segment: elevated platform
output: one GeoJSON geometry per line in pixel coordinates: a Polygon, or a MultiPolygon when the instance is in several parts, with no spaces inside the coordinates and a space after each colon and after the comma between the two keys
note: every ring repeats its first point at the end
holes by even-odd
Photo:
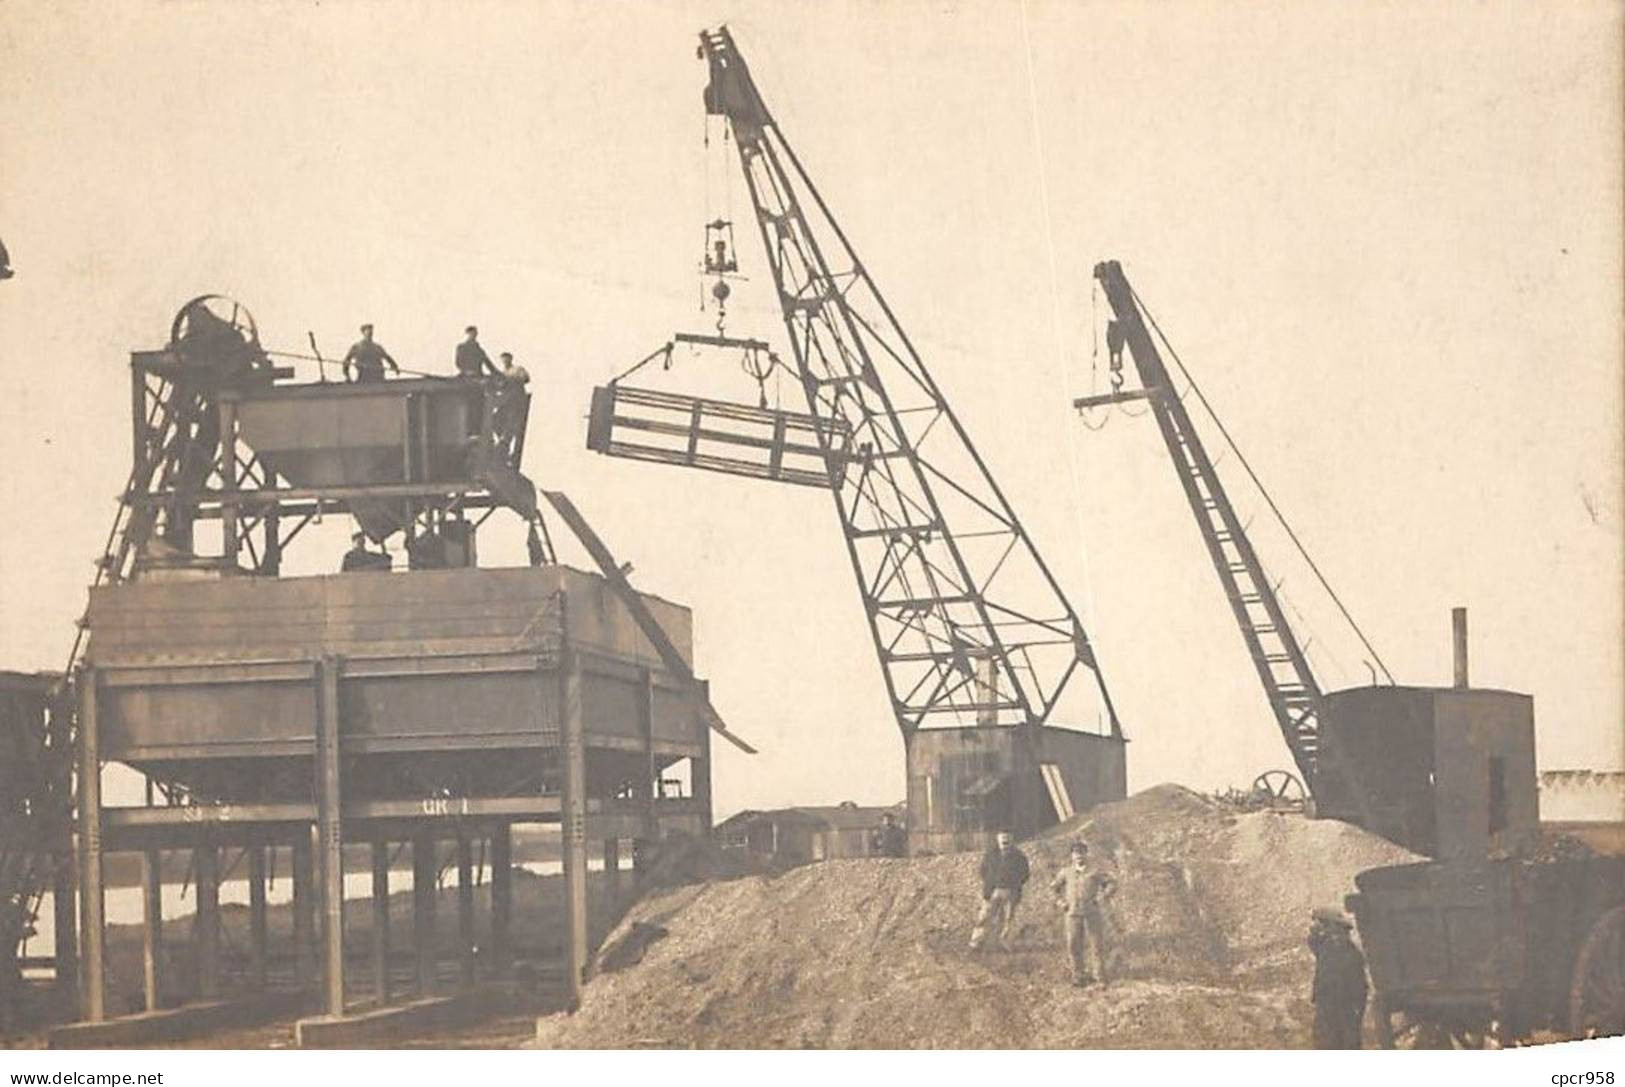
{"type": "MultiPolygon", "coordinates": [[[[624,604],[601,577],[558,566],[524,569],[467,569],[272,579],[244,578],[192,583],[136,582],[98,588],[92,593],[88,670],[99,686],[102,755],[186,788],[199,802],[247,804],[309,799],[319,707],[317,673],[323,659],[337,659],[341,745],[350,763],[347,799],[361,801],[449,796],[488,797],[555,794],[560,707],[555,696],[561,647],[567,640],[579,659],[590,794],[611,798],[624,781],[681,759],[704,755],[707,732],[686,678],[670,674],[624,604]],[[639,702],[648,697],[649,721],[643,722],[639,702]]],[[[692,660],[689,610],[647,595],[642,600],[686,661],[692,660]]]]}

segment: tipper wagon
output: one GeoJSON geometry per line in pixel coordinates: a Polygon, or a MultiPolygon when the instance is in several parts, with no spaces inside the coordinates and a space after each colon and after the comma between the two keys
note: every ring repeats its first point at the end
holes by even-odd
{"type": "Polygon", "coordinates": [[[1491,1038],[1504,1044],[1546,1029],[1577,1037],[1625,1033],[1625,856],[1556,860],[1502,859],[1434,862],[1370,869],[1356,877],[1357,892],[1346,900],[1359,928],[1373,985],[1373,1007],[1380,1044],[1393,1048],[1398,1035],[1417,1045],[1481,1045],[1491,1038]]]}

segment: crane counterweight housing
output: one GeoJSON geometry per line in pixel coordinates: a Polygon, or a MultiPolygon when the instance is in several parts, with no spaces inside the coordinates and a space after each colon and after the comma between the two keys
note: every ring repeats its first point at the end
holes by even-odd
{"type": "Polygon", "coordinates": [[[965,848],[1001,825],[1025,834],[1091,804],[1124,796],[1124,735],[1084,626],[938,385],[765,104],[726,27],[701,33],[700,54],[709,66],[704,108],[727,125],[790,345],[784,365],[804,396],[806,413],[772,411],[613,385],[595,396],[588,446],[605,453],[824,487],[834,502],[896,721],[907,749],[911,841],[916,848],[965,848]]]}

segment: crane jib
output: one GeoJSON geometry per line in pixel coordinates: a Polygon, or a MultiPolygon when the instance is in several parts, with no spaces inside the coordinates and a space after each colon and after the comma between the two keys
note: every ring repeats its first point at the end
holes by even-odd
{"type": "MultiPolygon", "coordinates": [[[[1096,686],[1092,712],[1103,733],[1123,735],[1092,644],[1072,607],[983,459],[765,104],[726,27],[701,34],[699,54],[709,66],[704,108],[730,125],[733,145],[791,348],[783,362],[806,401],[805,413],[621,386],[596,392],[589,447],[613,455],[800,484],[830,492],[898,725],[906,735],[926,726],[1051,725],[1079,708],[1060,701],[1080,672],[1096,686]]],[[[731,269],[732,244],[712,263],[719,272],[731,269]]]]}

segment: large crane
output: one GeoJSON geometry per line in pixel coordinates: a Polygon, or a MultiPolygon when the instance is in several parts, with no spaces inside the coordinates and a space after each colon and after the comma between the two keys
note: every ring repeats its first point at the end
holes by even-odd
{"type": "Polygon", "coordinates": [[[1080,663],[1100,679],[1086,631],[944,396],[765,104],[727,27],[701,34],[701,52],[709,65],[706,112],[727,119],[768,260],[809,413],[821,422],[835,502],[899,725],[907,732],[940,716],[972,722],[1045,723],[1080,663]],[[847,444],[839,450],[829,444],[837,432],[847,444]]]}
{"type": "MultiPolygon", "coordinates": [[[[1287,618],[1276,586],[1268,577],[1163,360],[1147,323],[1144,309],[1117,260],[1097,263],[1093,273],[1113,315],[1106,331],[1114,391],[1073,401],[1080,410],[1143,398],[1149,404],[1204,543],[1282,735],[1306,788],[1312,795],[1325,771],[1321,730],[1324,714],[1323,693],[1308,660],[1305,646],[1287,618]],[[1122,389],[1121,362],[1125,346],[1139,377],[1139,387],[1122,389]]],[[[1333,598],[1378,666],[1388,671],[1334,593],[1333,598]]],[[[1367,793],[1350,780],[1350,791],[1357,801],[1367,793]]],[[[1347,776],[1354,771],[1341,764],[1335,770],[1347,776]]]]}
{"type": "MultiPolygon", "coordinates": [[[[763,341],[687,335],[673,341],[744,351],[746,371],[760,382],[778,366],[803,390],[807,413],[768,409],[765,392],[759,407],[627,387],[618,380],[595,392],[588,447],[614,455],[673,463],[827,489],[832,496],[896,720],[907,744],[917,731],[937,728],[1006,726],[1032,731],[1076,712],[1076,701],[1060,702],[1080,672],[1089,675],[1100,732],[1121,743],[1122,731],[1085,628],[932,375],[772,115],[727,27],[701,33],[699,54],[708,64],[705,111],[725,122],[723,139],[732,143],[790,344],[790,361],[782,364],[763,341]]],[[[725,275],[737,269],[729,220],[708,223],[705,271],[720,276],[712,294],[720,304],[729,296],[725,275]]],[[[640,363],[672,355],[672,343],[640,363]]]]}

